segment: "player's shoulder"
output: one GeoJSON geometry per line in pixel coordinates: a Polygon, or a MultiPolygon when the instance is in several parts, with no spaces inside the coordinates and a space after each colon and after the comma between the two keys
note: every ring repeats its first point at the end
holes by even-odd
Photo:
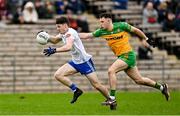
{"type": "Polygon", "coordinates": [[[115,25],[122,26],[123,26],[129,23],[125,22],[114,22],[113,25],[114,25],[117,26],[115,25]]]}
{"type": "Polygon", "coordinates": [[[74,37],[72,38],[77,39],[79,37],[78,33],[75,29],[71,28],[68,28],[68,30],[65,35],[66,38],[70,37],[74,37]]]}
{"type": "Polygon", "coordinates": [[[68,28],[68,32],[66,33],[77,33],[77,31],[76,30],[72,28],[68,28]]]}
{"type": "Polygon", "coordinates": [[[72,28],[69,28],[65,35],[68,35],[66,34],[70,35],[74,35],[78,34],[76,30],[72,28]]]}
{"type": "Polygon", "coordinates": [[[97,29],[92,33],[94,37],[98,37],[104,35],[108,33],[108,31],[104,29],[100,28],[98,29],[97,29]]]}
{"type": "Polygon", "coordinates": [[[114,27],[117,28],[122,29],[120,30],[130,31],[131,27],[131,25],[126,22],[116,22],[118,23],[114,23],[114,27]]]}

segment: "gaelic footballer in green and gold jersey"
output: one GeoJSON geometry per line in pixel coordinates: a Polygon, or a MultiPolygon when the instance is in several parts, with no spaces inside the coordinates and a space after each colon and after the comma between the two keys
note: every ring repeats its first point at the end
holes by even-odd
{"type": "Polygon", "coordinates": [[[132,47],[130,46],[129,41],[130,36],[128,32],[130,32],[131,28],[132,27],[128,24],[124,22],[116,22],[118,23],[113,23],[113,29],[114,30],[110,31],[103,29],[99,29],[93,32],[93,36],[95,37],[99,37],[103,38],[107,40],[108,44],[116,56],[118,56],[122,54],[126,53],[130,51],[132,51],[132,47]]]}
{"type": "Polygon", "coordinates": [[[110,31],[103,29],[97,29],[97,30],[93,32],[93,36],[96,37],[100,37],[106,39],[107,42],[110,47],[114,53],[118,58],[122,60],[128,64],[128,68],[131,68],[135,66],[136,64],[136,55],[134,51],[132,51],[132,48],[129,42],[129,40],[130,36],[128,32],[132,31],[131,30],[131,25],[127,24],[129,23],[121,22],[116,22],[118,23],[113,23],[113,27],[112,31],[110,31]]]}
{"type": "Polygon", "coordinates": [[[83,39],[98,37],[106,39],[107,43],[114,53],[118,58],[112,64],[108,69],[108,73],[110,88],[110,98],[112,98],[107,100],[102,104],[109,105],[110,105],[110,109],[115,110],[117,106],[117,103],[115,97],[117,78],[116,74],[120,71],[124,70],[126,74],[138,84],[156,88],[160,90],[165,97],[167,101],[169,100],[170,96],[167,84],[164,83],[162,84],[151,79],[146,77],[144,77],[140,74],[135,62],[136,62],[136,56],[129,42],[130,34],[129,32],[133,33],[138,36],[141,40],[142,45],[146,46],[144,47],[148,47],[150,46],[147,42],[148,39],[146,35],[139,29],[124,22],[121,22],[113,23],[111,14],[103,13],[102,15],[101,13],[99,20],[101,29],[98,29],[92,33],[80,33],[80,38],[83,39]]]}

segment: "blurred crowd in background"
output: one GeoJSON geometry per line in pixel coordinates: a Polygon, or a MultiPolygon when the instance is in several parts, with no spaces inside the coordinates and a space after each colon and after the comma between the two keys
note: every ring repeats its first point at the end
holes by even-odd
{"type": "Polygon", "coordinates": [[[57,15],[62,15],[66,14],[68,17],[69,18],[71,27],[72,27],[78,30],[79,31],[88,32],[89,30],[88,24],[85,16],[82,15],[82,13],[84,13],[86,9],[84,3],[80,0],[0,0],[0,22],[1,20],[0,26],[2,27],[7,22],[13,24],[35,24],[37,23],[39,19],[52,19],[57,15]],[[73,16],[75,15],[76,17],[73,16]]]}
{"type": "MultiPolygon", "coordinates": [[[[56,15],[61,15],[65,14],[69,17],[70,21],[72,27],[80,31],[88,32],[90,30],[89,29],[86,17],[82,15],[83,13],[87,11],[89,7],[87,6],[87,2],[84,0],[0,0],[0,21],[1,21],[0,25],[6,24],[2,22],[8,22],[14,24],[33,24],[37,23],[39,19],[51,19],[56,15]],[[75,14],[78,17],[74,17],[75,14]],[[82,28],[77,28],[80,27],[82,28]]],[[[143,23],[144,25],[151,24],[156,24],[158,23],[162,25],[162,30],[165,31],[180,31],[180,0],[136,0],[139,5],[143,5],[143,23]]],[[[114,7],[116,9],[128,9],[128,0],[112,0],[115,2],[119,4],[114,7]]],[[[93,14],[94,12],[97,16],[98,11],[94,11],[93,14]]],[[[93,10],[95,9],[90,9],[93,10]]]]}
{"type": "MultiPolygon", "coordinates": [[[[143,4],[143,25],[153,25],[160,24],[162,28],[162,31],[167,32],[172,32],[172,33],[176,32],[180,32],[180,0],[144,0],[143,4]]],[[[152,53],[153,53],[152,49],[148,47],[143,47],[145,46],[140,45],[138,49],[138,55],[139,59],[152,59],[153,57],[152,53]]],[[[149,33],[149,37],[152,38],[153,38],[151,33],[149,33]]],[[[138,4],[141,4],[141,2],[142,1],[138,0],[138,4]]],[[[147,32],[146,35],[148,35],[147,32]]]]}
{"type": "MultiPolygon", "coordinates": [[[[103,11],[99,11],[97,6],[90,6],[89,1],[87,0],[0,0],[0,28],[5,27],[7,23],[10,24],[36,24],[41,19],[52,19],[59,15],[65,15],[69,18],[70,24],[71,27],[75,29],[79,32],[89,32],[89,25],[87,21],[87,18],[82,14],[86,12],[89,13],[94,14],[94,16],[98,17],[99,13],[103,11]]],[[[137,2],[137,4],[142,6],[143,9],[142,14],[142,24],[145,25],[153,25],[160,24],[162,27],[162,31],[171,32],[180,32],[180,0],[131,0],[132,1],[137,2]]],[[[140,56],[138,57],[141,59],[152,59],[152,50],[148,48],[144,48],[141,44],[138,50],[140,56]]],[[[112,10],[117,9],[127,10],[128,8],[128,3],[130,0],[111,0],[115,3],[112,10]]],[[[121,19],[120,17],[120,21],[125,21],[129,22],[125,19],[121,19]]],[[[96,0],[93,1],[96,2],[96,0]]]]}
{"type": "Polygon", "coordinates": [[[162,25],[163,32],[164,31],[180,31],[180,0],[145,0],[144,4],[143,15],[143,24],[156,24],[158,23],[162,25]]]}

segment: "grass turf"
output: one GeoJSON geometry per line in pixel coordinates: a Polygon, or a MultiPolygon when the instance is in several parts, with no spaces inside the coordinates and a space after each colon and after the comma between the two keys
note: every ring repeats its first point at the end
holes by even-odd
{"type": "Polygon", "coordinates": [[[167,102],[164,97],[158,92],[125,92],[117,93],[117,97],[118,107],[116,111],[112,111],[106,106],[101,106],[101,102],[105,100],[104,99],[99,93],[85,92],[79,99],[75,104],[70,104],[70,101],[72,97],[72,93],[68,93],[48,94],[1,94],[0,97],[0,115],[55,115],[141,115],[176,115],[180,115],[180,92],[171,92],[171,100],[167,102]]]}

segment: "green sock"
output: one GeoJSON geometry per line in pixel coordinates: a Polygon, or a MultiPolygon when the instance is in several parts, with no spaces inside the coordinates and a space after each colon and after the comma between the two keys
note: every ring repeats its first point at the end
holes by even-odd
{"type": "Polygon", "coordinates": [[[116,90],[110,90],[110,96],[115,96],[115,94],[116,90]]]}
{"type": "Polygon", "coordinates": [[[154,87],[158,89],[160,89],[162,85],[159,83],[157,81],[154,87]]]}

